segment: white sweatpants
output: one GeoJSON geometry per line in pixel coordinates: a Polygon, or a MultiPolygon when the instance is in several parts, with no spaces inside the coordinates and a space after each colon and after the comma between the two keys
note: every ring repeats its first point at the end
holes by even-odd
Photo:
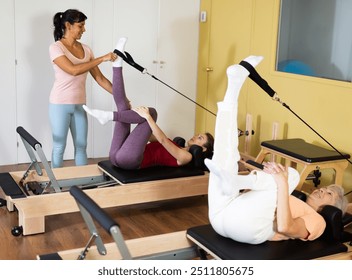
{"type": "MultiPolygon", "coordinates": [[[[275,215],[277,196],[277,186],[272,176],[261,171],[253,172],[248,175],[238,175],[238,163],[240,156],[238,149],[237,119],[238,105],[237,101],[241,88],[249,73],[245,68],[239,65],[232,65],[227,69],[228,85],[223,101],[218,103],[218,111],[216,120],[214,150],[214,155],[212,159],[205,162],[210,171],[208,198],[209,206],[209,219],[215,231],[221,235],[237,241],[253,244],[258,244],[270,239],[274,235],[273,224],[275,215]],[[242,194],[238,191],[242,189],[248,189],[252,190],[242,194]]],[[[299,176],[296,170],[289,168],[289,181],[290,191],[292,192],[299,181],[299,176]]],[[[248,62],[254,67],[262,60],[262,57],[251,56],[245,59],[248,62]]]]}

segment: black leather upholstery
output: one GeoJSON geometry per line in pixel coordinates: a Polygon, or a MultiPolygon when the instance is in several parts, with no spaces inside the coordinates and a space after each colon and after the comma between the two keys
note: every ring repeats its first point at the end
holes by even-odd
{"type": "Polygon", "coordinates": [[[132,170],[127,170],[114,166],[109,160],[98,162],[98,166],[106,173],[123,184],[157,180],[177,178],[183,177],[203,175],[205,174],[203,170],[196,168],[191,168],[186,166],[174,167],[160,166],[156,166],[147,168],[132,170]]]}
{"type": "Polygon", "coordinates": [[[221,236],[215,232],[210,224],[206,225],[198,226],[187,230],[187,234],[199,243],[221,259],[228,260],[301,260],[312,259],[347,251],[347,247],[343,243],[336,241],[328,241],[321,239],[313,241],[290,240],[280,241],[267,241],[261,244],[254,245],[238,242],[221,236]]]}
{"type": "MultiPolygon", "coordinates": [[[[256,245],[247,244],[235,241],[231,239],[223,237],[216,233],[210,224],[187,229],[187,234],[198,242],[202,248],[206,248],[221,259],[254,260],[298,260],[312,259],[347,251],[349,249],[341,242],[344,242],[352,240],[351,234],[344,232],[343,228],[342,211],[334,206],[327,205],[323,207],[320,212],[327,224],[326,228],[322,236],[316,240],[312,241],[293,240],[277,241],[269,241],[256,245]]],[[[291,194],[305,201],[306,195],[302,192],[296,190],[291,194]]]]}

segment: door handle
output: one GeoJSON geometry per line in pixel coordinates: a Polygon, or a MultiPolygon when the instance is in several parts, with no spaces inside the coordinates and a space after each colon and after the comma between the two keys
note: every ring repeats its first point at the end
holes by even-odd
{"type": "Polygon", "coordinates": [[[211,67],[206,67],[206,72],[212,72],[213,70],[213,68],[211,67]]]}

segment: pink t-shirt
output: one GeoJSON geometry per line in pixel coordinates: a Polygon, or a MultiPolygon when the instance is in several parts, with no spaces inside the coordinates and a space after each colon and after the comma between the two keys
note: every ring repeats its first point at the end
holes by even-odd
{"type": "Polygon", "coordinates": [[[74,64],[78,64],[82,63],[87,62],[94,58],[91,49],[87,45],[83,44],[82,45],[85,54],[83,60],[76,57],[70,52],[66,48],[60,41],[56,41],[49,46],[49,53],[55,74],[55,79],[54,84],[51,91],[49,102],[55,104],[86,104],[86,80],[88,72],[75,76],[69,74],[63,70],[54,63],[54,60],[59,57],[64,55],[74,64]]]}
{"type": "MultiPolygon", "coordinates": [[[[325,229],[326,225],[324,218],[306,203],[292,195],[289,197],[289,201],[291,212],[294,219],[299,217],[303,219],[306,227],[309,233],[307,238],[301,240],[313,240],[317,238],[322,235],[325,229]]],[[[274,241],[289,239],[288,237],[278,233],[276,233],[272,239],[274,241]]]]}

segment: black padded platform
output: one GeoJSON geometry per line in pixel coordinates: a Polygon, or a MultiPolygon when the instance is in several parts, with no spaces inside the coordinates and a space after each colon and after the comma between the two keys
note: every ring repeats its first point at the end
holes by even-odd
{"type": "Polygon", "coordinates": [[[107,174],[122,184],[150,181],[177,178],[195,176],[203,175],[206,173],[202,170],[197,168],[186,166],[175,167],[159,166],[133,170],[127,170],[119,168],[115,166],[108,160],[97,163],[99,167],[103,170],[103,172],[107,174]]]}
{"type": "Polygon", "coordinates": [[[57,253],[50,253],[52,254],[40,255],[39,258],[41,260],[62,260],[61,256],[57,253]]]}
{"type": "Polygon", "coordinates": [[[317,258],[348,251],[348,248],[344,244],[338,241],[327,241],[320,239],[313,241],[290,240],[280,241],[267,241],[261,244],[255,245],[237,242],[221,236],[215,232],[210,224],[191,228],[187,230],[187,235],[195,239],[200,247],[206,248],[221,259],[226,260],[305,260],[317,258]]]}
{"type": "Polygon", "coordinates": [[[12,198],[22,198],[26,197],[26,196],[18,185],[13,178],[9,173],[0,173],[0,186],[6,195],[12,198]]]}
{"type": "Polygon", "coordinates": [[[292,138],[294,139],[273,140],[267,141],[263,141],[261,144],[262,146],[285,154],[309,163],[338,160],[341,159],[346,159],[351,158],[349,154],[342,153],[342,155],[335,151],[326,149],[306,142],[302,139],[298,138],[292,138]]]}

